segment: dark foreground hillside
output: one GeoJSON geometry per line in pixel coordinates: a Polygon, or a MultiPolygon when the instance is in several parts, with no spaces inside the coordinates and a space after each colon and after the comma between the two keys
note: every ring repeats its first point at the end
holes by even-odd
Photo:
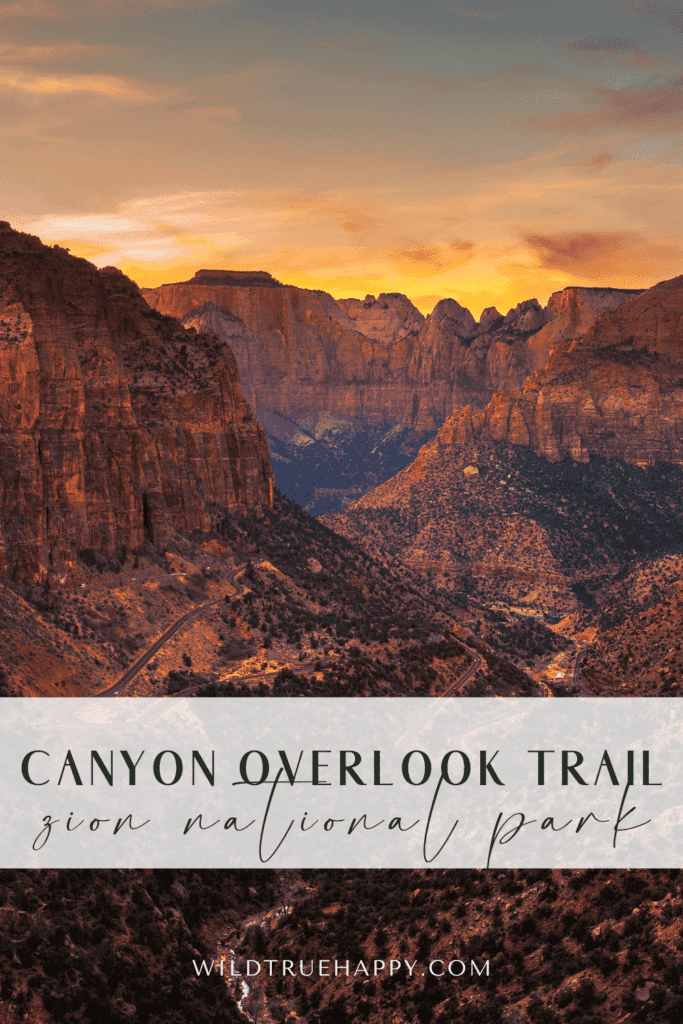
{"type": "Polygon", "coordinates": [[[313,1024],[462,1022],[466,1024],[640,1024],[678,1024],[683,1017],[683,915],[681,871],[338,871],[328,872],[214,871],[62,871],[5,871],[0,873],[3,931],[0,940],[0,1020],[5,1024],[26,1020],[49,1024],[225,1024],[266,1022],[313,1024]],[[247,958],[262,965],[247,989],[215,971],[198,979],[194,965],[224,955],[245,978],[247,958]],[[311,960],[350,961],[350,976],[309,977],[311,960]],[[467,967],[461,978],[434,976],[455,959],[467,967]],[[389,959],[413,963],[413,976],[405,969],[389,976],[389,959]],[[282,959],[292,959],[296,975],[282,976],[282,959]],[[374,960],[386,964],[373,976],[374,960]],[[369,964],[369,977],[356,967],[369,964]],[[267,959],[276,962],[268,978],[267,959]]]}
{"type": "MultiPolygon", "coordinates": [[[[6,695],[49,696],[89,696],[112,684],[185,614],[194,610],[198,613],[147,662],[125,692],[132,696],[155,696],[203,687],[205,694],[355,696],[439,694],[455,686],[473,662],[472,648],[477,642],[468,631],[473,619],[448,593],[437,597],[420,576],[407,567],[386,565],[308,515],[300,506],[277,494],[272,509],[252,510],[247,514],[214,507],[210,532],[174,532],[159,549],[149,542],[132,551],[123,546],[113,555],[85,548],[65,572],[37,583],[0,578],[0,597],[5,613],[0,622],[0,682],[6,695]]],[[[525,671],[488,647],[473,681],[478,693],[533,694],[532,680],[525,671]]]]}

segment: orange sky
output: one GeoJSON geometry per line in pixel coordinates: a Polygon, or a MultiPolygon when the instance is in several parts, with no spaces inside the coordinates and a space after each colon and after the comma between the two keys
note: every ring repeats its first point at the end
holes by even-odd
{"type": "Polygon", "coordinates": [[[453,296],[477,315],[489,304],[506,310],[531,295],[541,299],[569,284],[641,287],[683,272],[683,60],[683,19],[670,4],[597,2],[566,5],[491,2],[480,7],[375,0],[371,12],[357,1],[284,0],[153,0],[134,5],[115,0],[6,0],[0,4],[0,182],[5,220],[102,265],[116,264],[143,286],[183,279],[206,267],[267,270],[284,282],[330,291],[336,297],[403,291],[426,313],[444,296],[453,296]]]}

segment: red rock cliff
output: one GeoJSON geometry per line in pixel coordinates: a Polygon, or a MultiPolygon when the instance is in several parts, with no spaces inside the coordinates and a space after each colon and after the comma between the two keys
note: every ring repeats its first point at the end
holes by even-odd
{"type": "Polygon", "coordinates": [[[0,222],[0,573],[38,577],[51,566],[72,560],[79,549],[91,547],[113,551],[122,545],[137,548],[147,537],[163,548],[170,530],[207,530],[220,508],[272,502],[273,477],[264,434],[241,394],[235,359],[227,345],[214,336],[199,335],[150,310],[133,283],[113,267],[101,270],[57,247],[43,246],[38,238],[13,231],[6,222],[0,222]]]}
{"type": "Polygon", "coordinates": [[[529,374],[544,366],[550,346],[558,340],[584,333],[597,314],[620,304],[635,293],[609,289],[568,289],[553,296],[546,310],[530,299],[503,316],[492,308],[485,311],[478,326],[470,312],[450,298],[439,302],[431,315],[424,317],[405,296],[394,293],[335,301],[328,293],[282,285],[267,274],[207,270],[198,272],[191,281],[142,291],[151,306],[199,329],[218,332],[233,347],[245,393],[263,423],[277,436],[287,427],[274,416],[279,413],[316,433],[330,416],[365,425],[388,422],[422,430],[435,430],[458,406],[484,407],[496,391],[518,389],[529,374]]]}
{"type": "Polygon", "coordinates": [[[560,338],[550,350],[545,369],[527,379],[522,388],[496,394],[484,410],[460,409],[443,426],[440,439],[448,443],[463,443],[468,437],[484,432],[496,439],[531,446],[537,453],[555,461],[567,455],[575,461],[587,461],[591,453],[623,458],[629,462],[646,465],[659,460],[683,463],[683,276],[661,283],[609,311],[602,313],[579,336],[560,338]]]}

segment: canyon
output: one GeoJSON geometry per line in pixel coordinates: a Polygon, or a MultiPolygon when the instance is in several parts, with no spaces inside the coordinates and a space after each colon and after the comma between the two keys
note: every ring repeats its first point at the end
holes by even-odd
{"type": "Polygon", "coordinates": [[[142,290],[146,301],[156,310],[179,318],[184,325],[215,333],[233,349],[244,393],[266,431],[279,487],[314,514],[337,510],[408,465],[454,411],[467,407],[475,411],[485,408],[497,393],[519,390],[529,376],[544,369],[550,352],[583,336],[600,313],[614,309],[641,293],[607,288],[567,288],[552,295],[545,309],[534,298],[523,302],[503,316],[493,306],[483,311],[479,322],[454,299],[443,299],[426,318],[404,295],[392,293],[336,301],[329,294],[281,284],[266,273],[201,270],[191,281],[142,290]]]}
{"type": "MultiPolygon", "coordinates": [[[[489,307],[478,321],[453,299],[444,299],[426,317],[403,295],[343,299],[282,284],[265,272],[200,270],[190,282],[142,290],[112,266],[101,269],[4,224],[0,228],[0,487],[0,587],[7,614],[0,669],[13,691],[76,695],[113,682],[176,621],[192,612],[190,623],[138,673],[131,694],[173,692],[286,694],[291,689],[312,694],[446,692],[463,682],[463,694],[535,693],[558,658],[576,666],[589,633],[619,629],[619,649],[628,652],[628,633],[607,623],[600,609],[618,582],[648,578],[643,562],[672,557],[682,544],[683,278],[641,290],[569,287],[553,294],[545,307],[530,298],[504,315],[489,307]],[[254,562],[249,598],[226,609],[239,567],[254,562]],[[437,639],[430,639],[429,619],[438,612],[442,622],[437,639]]],[[[586,653],[598,693],[619,687],[612,663],[586,653]]],[[[659,685],[659,666],[646,677],[648,691],[659,685]]],[[[649,614],[650,598],[631,617],[649,614]]]]}

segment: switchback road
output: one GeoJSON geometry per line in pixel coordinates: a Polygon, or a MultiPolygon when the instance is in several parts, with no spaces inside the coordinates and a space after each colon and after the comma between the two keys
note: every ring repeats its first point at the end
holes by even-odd
{"type": "MultiPolygon", "coordinates": [[[[205,603],[185,613],[173,623],[135,663],[127,669],[119,679],[108,688],[96,695],[102,697],[119,697],[124,695],[126,688],[136,677],[145,666],[168,641],[174,635],[190,621],[198,616],[208,608],[224,603],[226,598],[222,597],[205,603]]],[[[241,565],[232,570],[228,577],[228,583],[236,592],[230,596],[234,598],[240,597],[248,590],[247,586],[236,582],[238,577],[245,569],[247,565],[241,565]]]]}

